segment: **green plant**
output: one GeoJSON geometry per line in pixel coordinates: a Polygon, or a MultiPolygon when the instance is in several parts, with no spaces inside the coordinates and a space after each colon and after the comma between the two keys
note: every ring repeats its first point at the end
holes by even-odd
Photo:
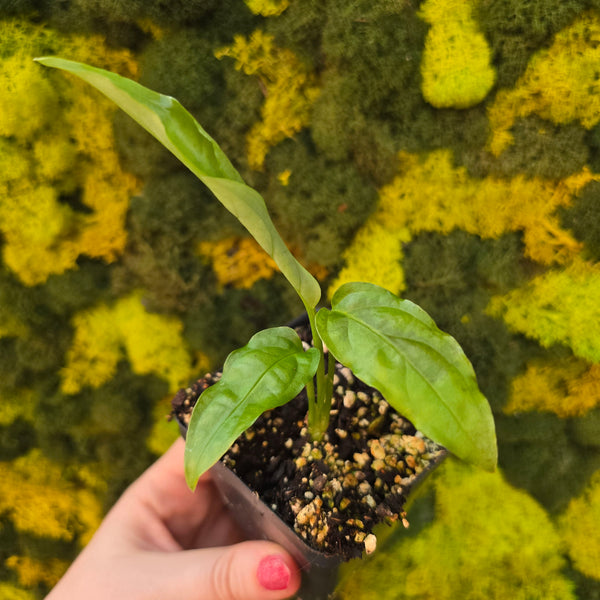
{"type": "Polygon", "coordinates": [[[156,138],[194,173],[241,223],[272,258],[302,300],[311,326],[314,347],[305,350],[298,335],[288,327],[276,327],[259,332],[242,348],[231,353],[225,362],[221,379],[200,396],[189,425],[185,458],[186,479],[193,488],[198,479],[263,412],[285,404],[306,387],[308,399],[308,427],[314,439],[321,439],[327,430],[335,359],[347,366],[364,382],[378,389],[395,409],[411,420],[417,428],[461,458],[491,470],[495,467],[497,456],[493,417],[488,403],[479,390],[472,366],[455,340],[439,330],[431,318],[416,305],[372,284],[357,282],[343,284],[333,296],[331,309],[316,309],[321,297],[320,285],[292,255],[272,223],[264,201],[258,192],[248,186],[216,143],[175,99],[154,92],[128,79],[101,69],[55,57],[36,58],[41,64],[71,72],[95,87],[113,101],[156,138]],[[329,350],[327,361],[324,343],[329,350]]]}

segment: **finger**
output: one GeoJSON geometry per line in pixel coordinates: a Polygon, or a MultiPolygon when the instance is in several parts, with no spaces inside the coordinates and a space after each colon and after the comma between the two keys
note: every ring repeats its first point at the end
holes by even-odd
{"type": "Polygon", "coordinates": [[[292,558],[279,546],[270,542],[260,541],[248,541],[233,546],[161,555],[162,564],[159,572],[164,573],[165,580],[153,586],[155,590],[161,590],[160,596],[161,600],[199,600],[203,599],[220,600],[276,600],[290,597],[299,589],[301,577],[300,573],[292,558]]]}
{"type": "Polygon", "coordinates": [[[148,528],[148,523],[162,524],[181,547],[177,548],[170,545],[157,544],[157,549],[170,550],[197,548],[207,546],[201,540],[212,539],[211,546],[228,545],[242,539],[233,521],[224,507],[220,496],[212,483],[209,472],[205,474],[193,492],[188,488],[183,476],[183,462],[184,442],[180,439],[173,444],[170,449],[135,481],[123,495],[109,516],[110,521],[120,517],[128,531],[139,532],[142,538],[156,539],[154,528],[148,528]]]}

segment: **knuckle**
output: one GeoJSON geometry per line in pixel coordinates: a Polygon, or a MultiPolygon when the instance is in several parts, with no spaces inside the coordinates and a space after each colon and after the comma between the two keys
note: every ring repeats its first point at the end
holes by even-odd
{"type": "Polygon", "coordinates": [[[212,584],[212,588],[215,595],[215,600],[237,600],[241,597],[237,593],[234,577],[235,551],[229,551],[222,554],[217,561],[211,574],[212,584]]]}

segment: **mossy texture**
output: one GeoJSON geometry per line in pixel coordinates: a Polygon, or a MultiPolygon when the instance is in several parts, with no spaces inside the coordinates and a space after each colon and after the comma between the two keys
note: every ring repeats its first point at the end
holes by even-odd
{"type": "Polygon", "coordinates": [[[486,40],[479,30],[473,16],[473,9],[477,2],[448,0],[426,0],[420,7],[420,16],[431,25],[426,38],[421,67],[423,96],[429,103],[438,108],[467,108],[481,102],[487,95],[495,82],[495,72],[491,65],[491,52],[486,40]]]}
{"type": "Polygon", "coordinates": [[[461,465],[447,463],[435,482],[435,520],[414,538],[400,535],[380,554],[348,576],[338,591],[338,598],[398,598],[451,600],[460,597],[470,600],[515,598],[524,600],[552,598],[556,600],[574,600],[573,586],[561,572],[565,565],[559,534],[544,510],[524,492],[511,488],[499,473],[490,474],[473,471],[461,465]]]}
{"type": "Polygon", "coordinates": [[[592,478],[589,486],[581,496],[572,500],[560,522],[561,532],[567,546],[569,555],[577,569],[590,578],[600,580],[600,470],[592,478]]]}
{"type": "Polygon", "coordinates": [[[246,181],[262,193],[277,225],[294,254],[322,283],[329,296],[343,281],[375,281],[422,305],[464,347],[496,417],[501,474],[485,475],[451,464],[436,482],[436,504],[426,505],[430,520],[412,537],[392,536],[339,592],[347,597],[418,598],[599,598],[597,504],[600,459],[600,283],[600,130],[599,77],[600,2],[596,0],[301,0],[72,0],[0,0],[0,452],[0,597],[41,600],[119,494],[177,435],[175,424],[165,421],[171,391],[215,367],[260,329],[286,323],[304,309],[268,258],[194,176],[134,122],[89,88],[31,61],[37,55],[58,54],[114,70],[179,99],[222,146],[246,181]],[[35,531],[29,520],[39,501],[43,524],[35,531]]]}

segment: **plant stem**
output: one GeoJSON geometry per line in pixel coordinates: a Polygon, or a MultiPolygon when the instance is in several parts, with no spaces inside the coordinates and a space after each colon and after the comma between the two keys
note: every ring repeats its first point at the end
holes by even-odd
{"type": "MultiPolygon", "coordinates": [[[[320,352],[320,359],[316,374],[316,398],[312,384],[307,387],[307,391],[309,400],[308,407],[308,429],[313,440],[320,441],[327,430],[329,424],[331,396],[328,392],[330,385],[325,373],[325,360],[323,344],[316,328],[315,319],[315,309],[304,304],[306,309],[312,333],[313,345],[320,352]]],[[[327,374],[332,377],[332,373],[327,374]]]]}

